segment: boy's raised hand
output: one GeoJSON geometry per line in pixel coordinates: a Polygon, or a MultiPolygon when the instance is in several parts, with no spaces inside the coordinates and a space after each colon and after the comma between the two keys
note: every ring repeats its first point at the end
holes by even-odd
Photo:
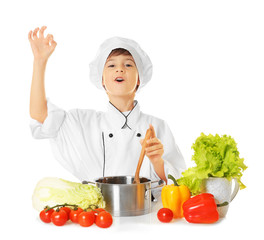
{"type": "Polygon", "coordinates": [[[46,26],[42,26],[40,30],[38,29],[40,28],[34,28],[36,29],[32,32],[31,30],[28,34],[28,38],[31,45],[32,50],[35,60],[40,60],[47,61],[50,55],[51,55],[55,48],[57,44],[53,39],[53,35],[52,34],[48,34],[45,38],[44,35],[44,31],[47,27],[46,26]],[[39,31],[39,36],[37,35],[38,31],[39,31]]]}

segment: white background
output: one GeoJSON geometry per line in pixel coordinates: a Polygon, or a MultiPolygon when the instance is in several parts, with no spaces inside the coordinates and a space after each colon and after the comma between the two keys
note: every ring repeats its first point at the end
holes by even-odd
{"type": "Polygon", "coordinates": [[[0,155],[1,161],[1,218],[1,235],[8,239],[14,239],[21,236],[40,239],[71,239],[75,236],[99,238],[112,237],[127,239],[139,234],[148,239],[161,236],[189,239],[201,239],[206,236],[215,239],[246,237],[257,236],[263,226],[263,148],[264,124],[263,109],[264,97],[263,91],[264,37],[263,33],[264,13],[263,1],[224,1],[140,1],[136,0],[130,1],[87,1],[35,1],[1,1],[0,6],[0,62],[0,94],[1,114],[0,135],[2,139],[0,155]],[[192,164],[191,158],[192,154],[191,146],[200,133],[225,134],[231,135],[237,142],[241,157],[245,158],[245,163],[248,167],[241,179],[247,187],[239,193],[230,206],[227,217],[215,225],[191,225],[182,220],[167,224],[158,223],[155,218],[155,212],[148,218],[115,219],[112,227],[108,229],[100,229],[96,227],[84,228],[70,224],[60,228],[50,224],[46,225],[38,220],[38,213],[31,207],[31,196],[36,184],[41,178],[51,176],[77,181],[74,177],[60,166],[52,155],[48,140],[36,140],[32,138],[29,126],[29,99],[33,62],[33,56],[27,37],[29,31],[44,25],[48,26],[45,34],[52,33],[58,45],[49,60],[46,71],[46,94],[57,105],[67,110],[74,108],[90,108],[104,111],[108,100],[105,92],[96,89],[89,81],[89,62],[93,59],[100,44],[108,37],[119,36],[135,39],[151,58],[154,68],[152,81],[135,97],[140,103],[142,111],[166,120],[173,132],[177,143],[183,154],[188,167],[192,164]]]}

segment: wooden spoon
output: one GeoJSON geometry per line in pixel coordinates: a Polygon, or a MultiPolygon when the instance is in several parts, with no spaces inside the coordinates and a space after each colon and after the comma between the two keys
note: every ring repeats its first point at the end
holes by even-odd
{"type": "Polygon", "coordinates": [[[148,141],[153,134],[152,135],[152,130],[153,129],[149,128],[146,133],[144,140],[142,144],[142,148],[139,159],[137,167],[135,174],[135,178],[134,179],[133,184],[138,184],[140,183],[139,174],[140,170],[145,154],[145,150],[147,143],[147,139],[148,141]]]}

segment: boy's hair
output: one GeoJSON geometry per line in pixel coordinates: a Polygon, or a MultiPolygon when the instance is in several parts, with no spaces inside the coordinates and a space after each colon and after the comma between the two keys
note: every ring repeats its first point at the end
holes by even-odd
{"type": "Polygon", "coordinates": [[[115,48],[117,49],[113,49],[109,55],[108,58],[110,58],[112,56],[127,55],[128,55],[132,56],[132,54],[127,50],[123,48],[115,48]]]}

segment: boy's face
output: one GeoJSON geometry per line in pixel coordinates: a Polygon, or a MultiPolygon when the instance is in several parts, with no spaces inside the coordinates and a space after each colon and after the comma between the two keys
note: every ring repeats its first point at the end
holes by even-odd
{"type": "Polygon", "coordinates": [[[132,56],[128,55],[119,55],[117,56],[112,56],[106,60],[103,72],[103,82],[102,82],[105,87],[107,94],[118,96],[123,96],[128,95],[134,93],[137,85],[139,85],[139,76],[138,71],[136,65],[132,56]]]}

